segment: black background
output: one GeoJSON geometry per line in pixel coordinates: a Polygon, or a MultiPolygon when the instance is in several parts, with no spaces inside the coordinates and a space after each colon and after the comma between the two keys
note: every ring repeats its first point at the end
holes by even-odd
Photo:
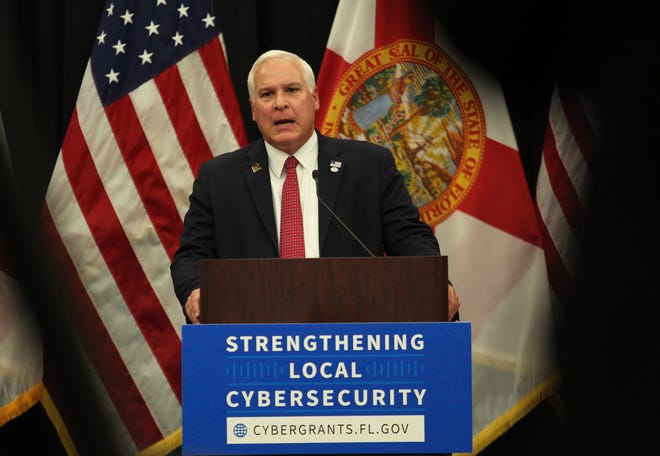
{"type": "MultiPolygon", "coordinates": [[[[561,79],[593,93],[602,125],[599,155],[577,289],[564,311],[563,323],[558,329],[564,383],[560,396],[541,404],[480,454],[487,455],[536,455],[646,451],[656,446],[658,369],[657,314],[657,240],[659,121],[657,14],[635,2],[512,2],[506,1],[436,2],[437,11],[460,48],[501,80],[530,190],[534,191],[550,95],[554,81],[561,79]]],[[[54,315],[53,292],[58,287],[41,258],[45,255],[31,235],[75,101],[103,7],[101,0],[4,0],[0,6],[0,110],[7,140],[1,157],[9,156],[14,169],[14,186],[1,159],[0,190],[2,228],[28,285],[32,285],[34,307],[42,319],[47,347],[56,355],[65,349],[68,336],[54,315]]],[[[318,72],[337,4],[336,0],[216,0],[216,12],[224,35],[231,74],[250,141],[259,134],[249,117],[245,81],[251,62],[265,49],[280,48],[299,53],[318,72]]],[[[65,454],[40,404],[0,429],[0,454],[65,454]]],[[[81,418],[98,420],[93,404],[81,405],[81,418]]],[[[73,388],[82,376],[73,370],[69,375],[73,388]]],[[[72,357],[69,351],[60,360],[64,366],[72,357]]]]}

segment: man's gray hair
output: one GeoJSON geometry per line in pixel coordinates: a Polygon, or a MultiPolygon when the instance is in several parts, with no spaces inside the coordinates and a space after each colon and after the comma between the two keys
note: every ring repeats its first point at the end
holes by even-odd
{"type": "Polygon", "coordinates": [[[254,86],[254,74],[257,68],[270,59],[282,59],[289,60],[298,64],[302,70],[304,79],[311,93],[315,88],[315,78],[314,73],[311,67],[304,59],[293,53],[281,50],[269,50],[259,56],[253,64],[251,69],[248,74],[247,79],[247,87],[250,100],[253,99],[255,87],[254,86]]]}

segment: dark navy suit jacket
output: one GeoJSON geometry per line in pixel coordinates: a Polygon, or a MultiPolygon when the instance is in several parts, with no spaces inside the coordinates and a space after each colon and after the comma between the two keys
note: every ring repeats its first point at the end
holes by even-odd
{"type": "MultiPolygon", "coordinates": [[[[201,165],[190,196],[190,207],[184,219],[184,228],[180,240],[180,246],[173,259],[171,270],[175,293],[183,306],[192,289],[199,288],[199,260],[215,258],[274,258],[280,256],[272,198],[267,155],[264,140],[260,139],[241,149],[214,157],[201,165]]],[[[396,168],[392,154],[388,149],[368,142],[332,138],[322,135],[318,132],[318,149],[319,195],[370,250],[376,255],[403,256],[440,256],[439,244],[430,227],[419,220],[419,211],[412,201],[401,174],[396,168]],[[331,160],[342,163],[337,172],[331,172],[331,160]]],[[[369,255],[331,215],[327,209],[319,205],[319,245],[321,257],[352,257],[369,255]]]]}

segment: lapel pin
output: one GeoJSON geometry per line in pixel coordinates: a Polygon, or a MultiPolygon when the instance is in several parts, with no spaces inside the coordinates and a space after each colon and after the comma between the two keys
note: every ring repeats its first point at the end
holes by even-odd
{"type": "Polygon", "coordinates": [[[330,162],[330,168],[331,172],[336,173],[342,165],[342,162],[333,160],[333,161],[330,162]]]}
{"type": "Polygon", "coordinates": [[[255,173],[261,170],[261,164],[257,162],[257,163],[252,164],[251,168],[253,173],[255,173]]]}

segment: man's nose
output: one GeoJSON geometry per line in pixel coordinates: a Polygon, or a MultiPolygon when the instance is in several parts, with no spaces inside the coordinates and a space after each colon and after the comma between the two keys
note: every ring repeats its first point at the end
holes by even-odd
{"type": "Polygon", "coordinates": [[[276,95],[275,102],[275,108],[279,110],[284,109],[288,106],[288,102],[287,102],[286,98],[282,92],[278,92],[276,95]]]}

